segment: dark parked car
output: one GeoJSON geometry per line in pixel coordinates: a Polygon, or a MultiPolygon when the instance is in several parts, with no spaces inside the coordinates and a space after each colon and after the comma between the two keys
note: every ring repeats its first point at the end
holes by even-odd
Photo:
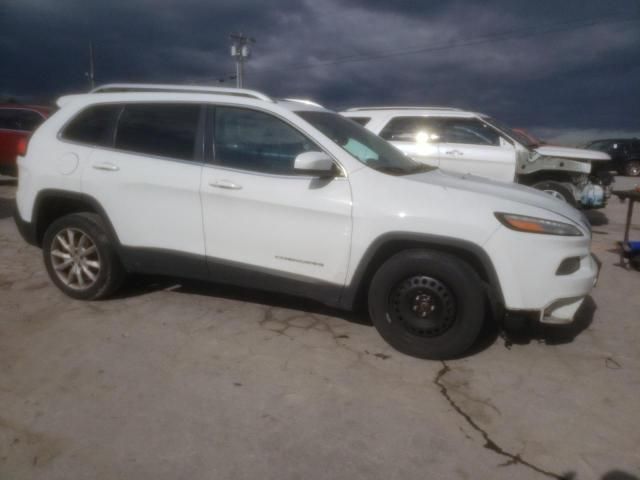
{"type": "Polygon", "coordinates": [[[15,176],[17,174],[16,159],[17,155],[21,153],[20,149],[26,147],[26,140],[31,134],[50,114],[50,109],[46,107],[14,104],[0,104],[0,174],[15,176]]]}
{"type": "Polygon", "coordinates": [[[596,140],[589,143],[584,148],[606,152],[611,156],[611,161],[605,166],[611,170],[616,170],[618,173],[629,176],[640,176],[640,139],[636,138],[630,139],[608,139],[596,140]]]}

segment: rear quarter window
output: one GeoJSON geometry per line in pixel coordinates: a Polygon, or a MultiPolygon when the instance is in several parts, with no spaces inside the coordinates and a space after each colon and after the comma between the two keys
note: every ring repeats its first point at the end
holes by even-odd
{"type": "Polygon", "coordinates": [[[119,114],[122,109],[122,105],[97,105],[86,108],[74,117],[63,130],[61,134],[62,139],[82,144],[111,147],[113,143],[113,133],[116,120],[119,114]]]}

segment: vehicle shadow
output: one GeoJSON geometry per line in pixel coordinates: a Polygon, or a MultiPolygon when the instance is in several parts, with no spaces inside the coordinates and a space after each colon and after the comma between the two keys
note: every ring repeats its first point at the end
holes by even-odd
{"type": "Polygon", "coordinates": [[[572,342],[579,334],[585,330],[592,324],[597,305],[591,296],[588,296],[579,309],[572,323],[565,325],[553,325],[545,324],[535,321],[524,321],[517,325],[513,325],[507,326],[501,330],[500,335],[503,339],[506,347],[509,348],[514,345],[526,345],[534,341],[550,345],[558,345],[572,342]]]}
{"type": "Polygon", "coordinates": [[[598,226],[607,225],[609,222],[608,218],[604,212],[597,210],[586,210],[584,213],[587,218],[592,226],[598,226]]]}
{"type": "MultiPolygon", "coordinates": [[[[205,296],[258,304],[267,306],[300,311],[306,313],[324,315],[342,319],[348,322],[360,325],[373,326],[365,307],[355,311],[350,311],[329,307],[316,301],[284,294],[270,292],[202,281],[179,279],[168,277],[145,275],[134,275],[129,278],[124,286],[110,299],[120,299],[138,296],[163,290],[180,293],[205,296]]],[[[491,310],[487,306],[486,319],[482,331],[473,346],[458,358],[464,358],[472,356],[485,350],[493,345],[499,336],[500,332],[499,322],[493,318],[491,310]]]]}
{"type": "Polygon", "coordinates": [[[605,473],[601,478],[601,480],[640,480],[640,478],[633,474],[620,470],[612,470],[605,473]]]}
{"type": "Polygon", "coordinates": [[[13,211],[15,200],[2,197],[0,197],[0,219],[10,218],[13,214],[13,211]]]}
{"type": "Polygon", "coordinates": [[[306,313],[323,315],[341,318],[356,324],[373,326],[366,312],[352,312],[330,307],[312,300],[289,295],[203,281],[158,276],[134,275],[129,278],[124,286],[111,298],[115,299],[122,298],[127,298],[164,290],[180,293],[212,297],[264,305],[271,307],[298,310],[306,313]]]}

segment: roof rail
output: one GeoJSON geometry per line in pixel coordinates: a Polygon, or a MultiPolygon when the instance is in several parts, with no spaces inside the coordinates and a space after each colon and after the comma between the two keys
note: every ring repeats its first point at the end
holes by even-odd
{"type": "Polygon", "coordinates": [[[107,93],[130,92],[170,92],[193,93],[209,93],[238,96],[258,99],[270,102],[274,102],[274,100],[265,94],[252,90],[236,88],[183,85],[157,84],[116,83],[112,84],[106,84],[95,88],[89,93],[107,93]]]}
{"type": "Polygon", "coordinates": [[[460,109],[452,107],[430,106],[383,106],[379,107],[356,107],[347,109],[348,112],[368,110],[400,110],[398,109],[407,110],[431,110],[454,111],[460,111],[460,109]]]}
{"type": "Polygon", "coordinates": [[[322,108],[325,108],[320,104],[315,102],[307,99],[289,98],[285,98],[282,100],[286,101],[300,103],[307,105],[314,106],[322,108]]]}

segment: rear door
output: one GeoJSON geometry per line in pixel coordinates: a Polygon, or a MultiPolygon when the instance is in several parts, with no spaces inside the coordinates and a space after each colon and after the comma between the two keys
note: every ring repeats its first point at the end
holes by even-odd
{"type": "Polygon", "coordinates": [[[495,180],[513,182],[515,177],[516,163],[516,155],[515,144],[501,136],[499,132],[477,118],[461,117],[440,118],[440,142],[439,146],[440,162],[440,168],[457,173],[477,175],[495,180]]]}
{"type": "Polygon", "coordinates": [[[285,282],[288,292],[297,293],[296,288],[310,288],[319,292],[325,287],[333,291],[344,284],[348,262],[351,228],[351,194],[348,180],[343,176],[324,178],[296,172],[293,167],[295,158],[299,153],[322,150],[319,146],[287,121],[270,113],[247,108],[219,106],[211,110],[211,132],[216,140],[212,148],[216,160],[204,167],[201,183],[206,252],[212,274],[222,280],[280,290],[277,281],[285,282]],[[268,275],[274,282],[267,281],[263,275],[268,275]]]}
{"type": "MultiPolygon", "coordinates": [[[[169,261],[179,256],[191,261],[188,265],[200,271],[183,273],[199,275],[206,271],[202,225],[202,212],[199,193],[202,164],[202,140],[200,123],[204,114],[201,105],[193,103],[132,103],[121,106],[113,136],[112,148],[95,148],[83,173],[83,191],[97,200],[107,212],[121,243],[140,263],[136,268],[145,271],[180,271],[155,265],[156,261],[169,261]]],[[[173,266],[188,266],[175,261],[173,266]]]]}
{"type": "Polygon", "coordinates": [[[440,163],[439,140],[439,123],[437,118],[426,116],[397,116],[391,118],[378,134],[384,139],[388,141],[415,160],[430,165],[438,167],[440,163]]]}

